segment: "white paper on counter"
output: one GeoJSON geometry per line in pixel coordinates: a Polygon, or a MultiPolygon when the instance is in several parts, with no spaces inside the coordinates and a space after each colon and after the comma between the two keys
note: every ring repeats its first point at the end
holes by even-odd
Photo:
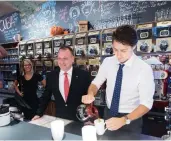
{"type": "Polygon", "coordinates": [[[43,115],[42,117],[36,120],[30,121],[29,123],[33,124],[40,125],[40,126],[51,122],[57,119],[56,117],[51,116],[47,115],[43,115]]]}
{"type": "Polygon", "coordinates": [[[63,120],[65,125],[65,126],[70,123],[74,121],[70,120],[69,120],[55,117],[47,115],[43,115],[42,117],[36,120],[32,121],[29,122],[29,123],[41,126],[49,128],[51,127],[51,124],[49,124],[53,121],[58,120],[63,120]]]}
{"type": "Polygon", "coordinates": [[[69,124],[70,123],[74,121],[65,119],[59,118],[57,118],[57,120],[63,120],[65,125],[69,124]]]}

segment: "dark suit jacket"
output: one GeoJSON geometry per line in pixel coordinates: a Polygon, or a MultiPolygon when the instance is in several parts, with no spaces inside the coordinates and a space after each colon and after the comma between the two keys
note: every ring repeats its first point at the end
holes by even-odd
{"type": "Polygon", "coordinates": [[[81,99],[83,95],[87,94],[87,91],[89,86],[91,82],[91,78],[89,73],[83,70],[78,69],[73,67],[73,69],[70,87],[68,98],[66,102],[66,104],[59,90],[59,78],[60,68],[58,68],[48,74],[47,73],[46,86],[45,91],[43,95],[40,99],[40,105],[38,110],[37,111],[37,115],[42,116],[51,98],[52,94],[54,95],[56,107],[56,116],[62,118],[73,120],[77,120],[76,115],[76,111],[77,107],[81,104],[81,99]]]}

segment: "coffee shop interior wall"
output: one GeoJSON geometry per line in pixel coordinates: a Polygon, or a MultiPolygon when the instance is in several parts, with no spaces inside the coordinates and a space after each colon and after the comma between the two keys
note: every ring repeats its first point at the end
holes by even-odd
{"type": "MultiPolygon", "coordinates": [[[[76,1],[58,1],[36,2],[26,2],[28,1],[21,2],[17,1],[9,2],[20,11],[20,21],[17,23],[21,22],[20,31],[19,31],[25,41],[26,40],[40,38],[42,38],[50,36],[50,27],[54,25],[61,26],[64,28],[68,29],[72,32],[78,32],[78,21],[85,20],[89,21],[89,25],[90,29],[102,29],[107,28],[116,27],[123,24],[136,24],[140,23],[151,22],[163,18],[167,19],[171,17],[171,12],[170,8],[171,2],[167,1],[153,2],[155,1],[141,1],[143,2],[135,1],[76,1]]],[[[0,42],[9,42],[7,40],[0,42]]]]}
{"type": "Polygon", "coordinates": [[[44,3],[32,10],[32,13],[25,14],[21,14],[21,33],[24,39],[29,40],[27,39],[32,39],[45,37],[50,36],[50,27],[54,25],[58,25],[70,30],[72,32],[78,32],[78,21],[85,20],[89,21],[90,25],[89,24],[90,29],[102,29],[107,28],[116,27],[122,24],[134,24],[148,22],[152,21],[163,16],[170,16],[166,14],[170,8],[171,2],[167,1],[159,2],[140,2],[136,1],[132,2],[124,1],[118,2],[120,1],[50,1],[44,3]],[[160,15],[160,13],[164,13],[164,15],[160,15]]]}

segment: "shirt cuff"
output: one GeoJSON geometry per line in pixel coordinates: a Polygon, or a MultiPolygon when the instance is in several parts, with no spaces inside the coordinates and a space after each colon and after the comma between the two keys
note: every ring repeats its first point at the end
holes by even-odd
{"type": "Polygon", "coordinates": [[[96,80],[94,80],[90,83],[93,84],[99,89],[101,87],[96,80]]]}
{"type": "Polygon", "coordinates": [[[151,102],[140,102],[140,104],[146,107],[150,110],[151,109],[153,105],[153,101],[149,101],[151,102]]]}

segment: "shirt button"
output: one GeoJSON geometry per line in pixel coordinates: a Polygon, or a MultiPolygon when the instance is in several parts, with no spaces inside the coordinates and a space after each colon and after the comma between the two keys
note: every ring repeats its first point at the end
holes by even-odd
{"type": "Polygon", "coordinates": [[[64,105],[67,106],[67,104],[64,105]]]}

